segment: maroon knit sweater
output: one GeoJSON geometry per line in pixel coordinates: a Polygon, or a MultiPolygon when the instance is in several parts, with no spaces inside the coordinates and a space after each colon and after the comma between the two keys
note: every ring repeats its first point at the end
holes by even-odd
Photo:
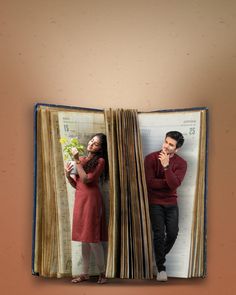
{"type": "Polygon", "coordinates": [[[168,169],[164,170],[158,157],[161,151],[157,151],[159,152],[154,152],[150,154],[145,157],[145,163],[144,161],[145,169],[146,181],[147,185],[149,202],[150,204],[154,204],[167,205],[177,204],[177,195],[176,190],[181,184],[185,175],[187,168],[187,162],[182,158],[176,154],[172,157],[170,159],[169,165],[168,169]]]}

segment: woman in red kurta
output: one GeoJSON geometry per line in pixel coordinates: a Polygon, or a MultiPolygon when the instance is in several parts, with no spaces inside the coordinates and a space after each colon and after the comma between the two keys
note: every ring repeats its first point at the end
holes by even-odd
{"type": "Polygon", "coordinates": [[[100,133],[93,136],[93,137],[89,142],[87,148],[88,153],[87,157],[79,157],[77,149],[73,147],[72,152],[75,159],[78,174],[75,179],[71,176],[72,164],[67,164],[65,168],[67,178],[71,185],[76,189],[73,215],[72,236],[72,240],[82,242],[83,273],[71,281],[74,283],[79,283],[89,279],[88,271],[91,252],[94,254],[97,266],[100,272],[98,283],[102,283],[106,282],[105,273],[104,253],[101,241],[107,241],[107,229],[105,219],[105,213],[101,193],[99,187],[99,181],[100,177],[107,178],[108,174],[107,151],[106,135],[100,133]]]}

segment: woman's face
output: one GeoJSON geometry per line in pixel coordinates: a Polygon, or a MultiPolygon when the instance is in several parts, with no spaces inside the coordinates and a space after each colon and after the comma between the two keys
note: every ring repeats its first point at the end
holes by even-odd
{"type": "Polygon", "coordinates": [[[94,136],[88,143],[87,147],[87,151],[90,152],[94,153],[98,152],[101,148],[101,142],[98,136],[94,136]]]}

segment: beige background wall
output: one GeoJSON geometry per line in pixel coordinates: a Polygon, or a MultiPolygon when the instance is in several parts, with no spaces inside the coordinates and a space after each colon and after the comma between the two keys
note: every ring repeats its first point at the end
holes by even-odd
{"type": "Polygon", "coordinates": [[[235,130],[236,110],[236,1],[224,0],[185,1],[177,0],[128,0],[124,1],[86,0],[1,0],[0,11],[0,137],[1,189],[0,222],[1,237],[0,246],[0,286],[1,294],[94,294],[142,294],[146,291],[150,294],[235,294],[235,268],[236,248],[235,221],[236,216],[235,173],[234,168],[236,147],[235,130]],[[31,241],[33,193],[33,106],[35,102],[55,103],[99,108],[110,107],[136,108],[146,110],[206,106],[210,109],[208,220],[208,277],[203,280],[170,280],[169,284],[142,283],[137,285],[132,282],[118,286],[111,283],[106,286],[75,286],[66,281],[40,279],[31,275],[31,241]]]}

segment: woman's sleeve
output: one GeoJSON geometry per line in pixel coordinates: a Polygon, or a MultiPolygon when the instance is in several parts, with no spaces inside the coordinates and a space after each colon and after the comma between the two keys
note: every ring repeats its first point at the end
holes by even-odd
{"type": "Polygon", "coordinates": [[[98,161],[98,163],[94,170],[92,172],[88,172],[87,175],[87,181],[85,182],[90,183],[98,180],[104,169],[105,165],[105,160],[103,158],[99,158],[98,161]]]}

